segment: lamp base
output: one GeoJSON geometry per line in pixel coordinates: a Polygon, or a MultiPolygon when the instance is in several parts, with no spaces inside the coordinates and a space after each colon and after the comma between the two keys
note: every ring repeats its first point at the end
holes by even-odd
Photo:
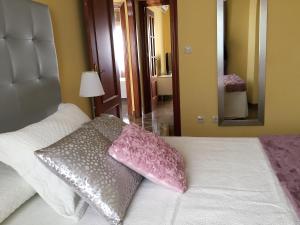
{"type": "Polygon", "coordinates": [[[91,100],[92,112],[92,118],[93,120],[96,116],[96,112],[95,99],[96,98],[92,97],[89,99],[91,100]]]}

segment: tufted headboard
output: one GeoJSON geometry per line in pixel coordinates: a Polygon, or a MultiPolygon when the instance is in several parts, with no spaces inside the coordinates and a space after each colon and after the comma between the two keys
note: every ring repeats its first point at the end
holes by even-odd
{"type": "Polygon", "coordinates": [[[48,7],[44,5],[27,0],[0,0],[0,133],[16,130],[32,123],[37,122],[43,119],[56,111],[61,100],[57,60],[50,15],[48,7]]]}

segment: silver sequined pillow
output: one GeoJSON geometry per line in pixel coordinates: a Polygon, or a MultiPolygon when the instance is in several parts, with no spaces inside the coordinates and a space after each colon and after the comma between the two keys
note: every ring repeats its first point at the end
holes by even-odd
{"type": "Polygon", "coordinates": [[[99,212],[103,214],[108,219],[110,223],[116,225],[121,224],[125,216],[128,207],[142,179],[141,176],[116,161],[109,156],[107,151],[111,144],[111,141],[104,137],[100,132],[93,128],[84,126],[56,143],[44,149],[36,151],[35,155],[53,171],[60,177],[74,188],[77,193],[99,212]]]}
{"type": "Polygon", "coordinates": [[[84,126],[93,127],[96,129],[112,142],[116,140],[120,135],[122,132],[123,128],[126,124],[119,118],[112,115],[104,114],[103,113],[100,117],[96,117],[95,119],[85,124],[84,126]]]}

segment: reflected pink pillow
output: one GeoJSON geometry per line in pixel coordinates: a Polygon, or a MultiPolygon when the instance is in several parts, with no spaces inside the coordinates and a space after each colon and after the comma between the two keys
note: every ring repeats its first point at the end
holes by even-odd
{"type": "Polygon", "coordinates": [[[115,140],[109,150],[109,154],[115,159],[140,174],[152,181],[158,184],[160,184],[180,192],[185,192],[187,189],[187,183],[184,168],[184,160],[181,154],[156,135],[145,130],[136,125],[131,124],[124,127],[123,131],[117,140],[115,140]]]}

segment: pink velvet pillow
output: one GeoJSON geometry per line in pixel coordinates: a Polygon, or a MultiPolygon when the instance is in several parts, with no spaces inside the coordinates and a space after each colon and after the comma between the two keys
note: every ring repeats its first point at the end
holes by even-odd
{"type": "Polygon", "coordinates": [[[184,168],[184,160],[181,154],[156,135],[145,130],[136,125],[126,125],[118,139],[114,141],[112,145],[109,149],[109,153],[113,158],[152,181],[158,184],[160,184],[180,192],[185,192],[187,189],[187,183],[184,168]]]}

